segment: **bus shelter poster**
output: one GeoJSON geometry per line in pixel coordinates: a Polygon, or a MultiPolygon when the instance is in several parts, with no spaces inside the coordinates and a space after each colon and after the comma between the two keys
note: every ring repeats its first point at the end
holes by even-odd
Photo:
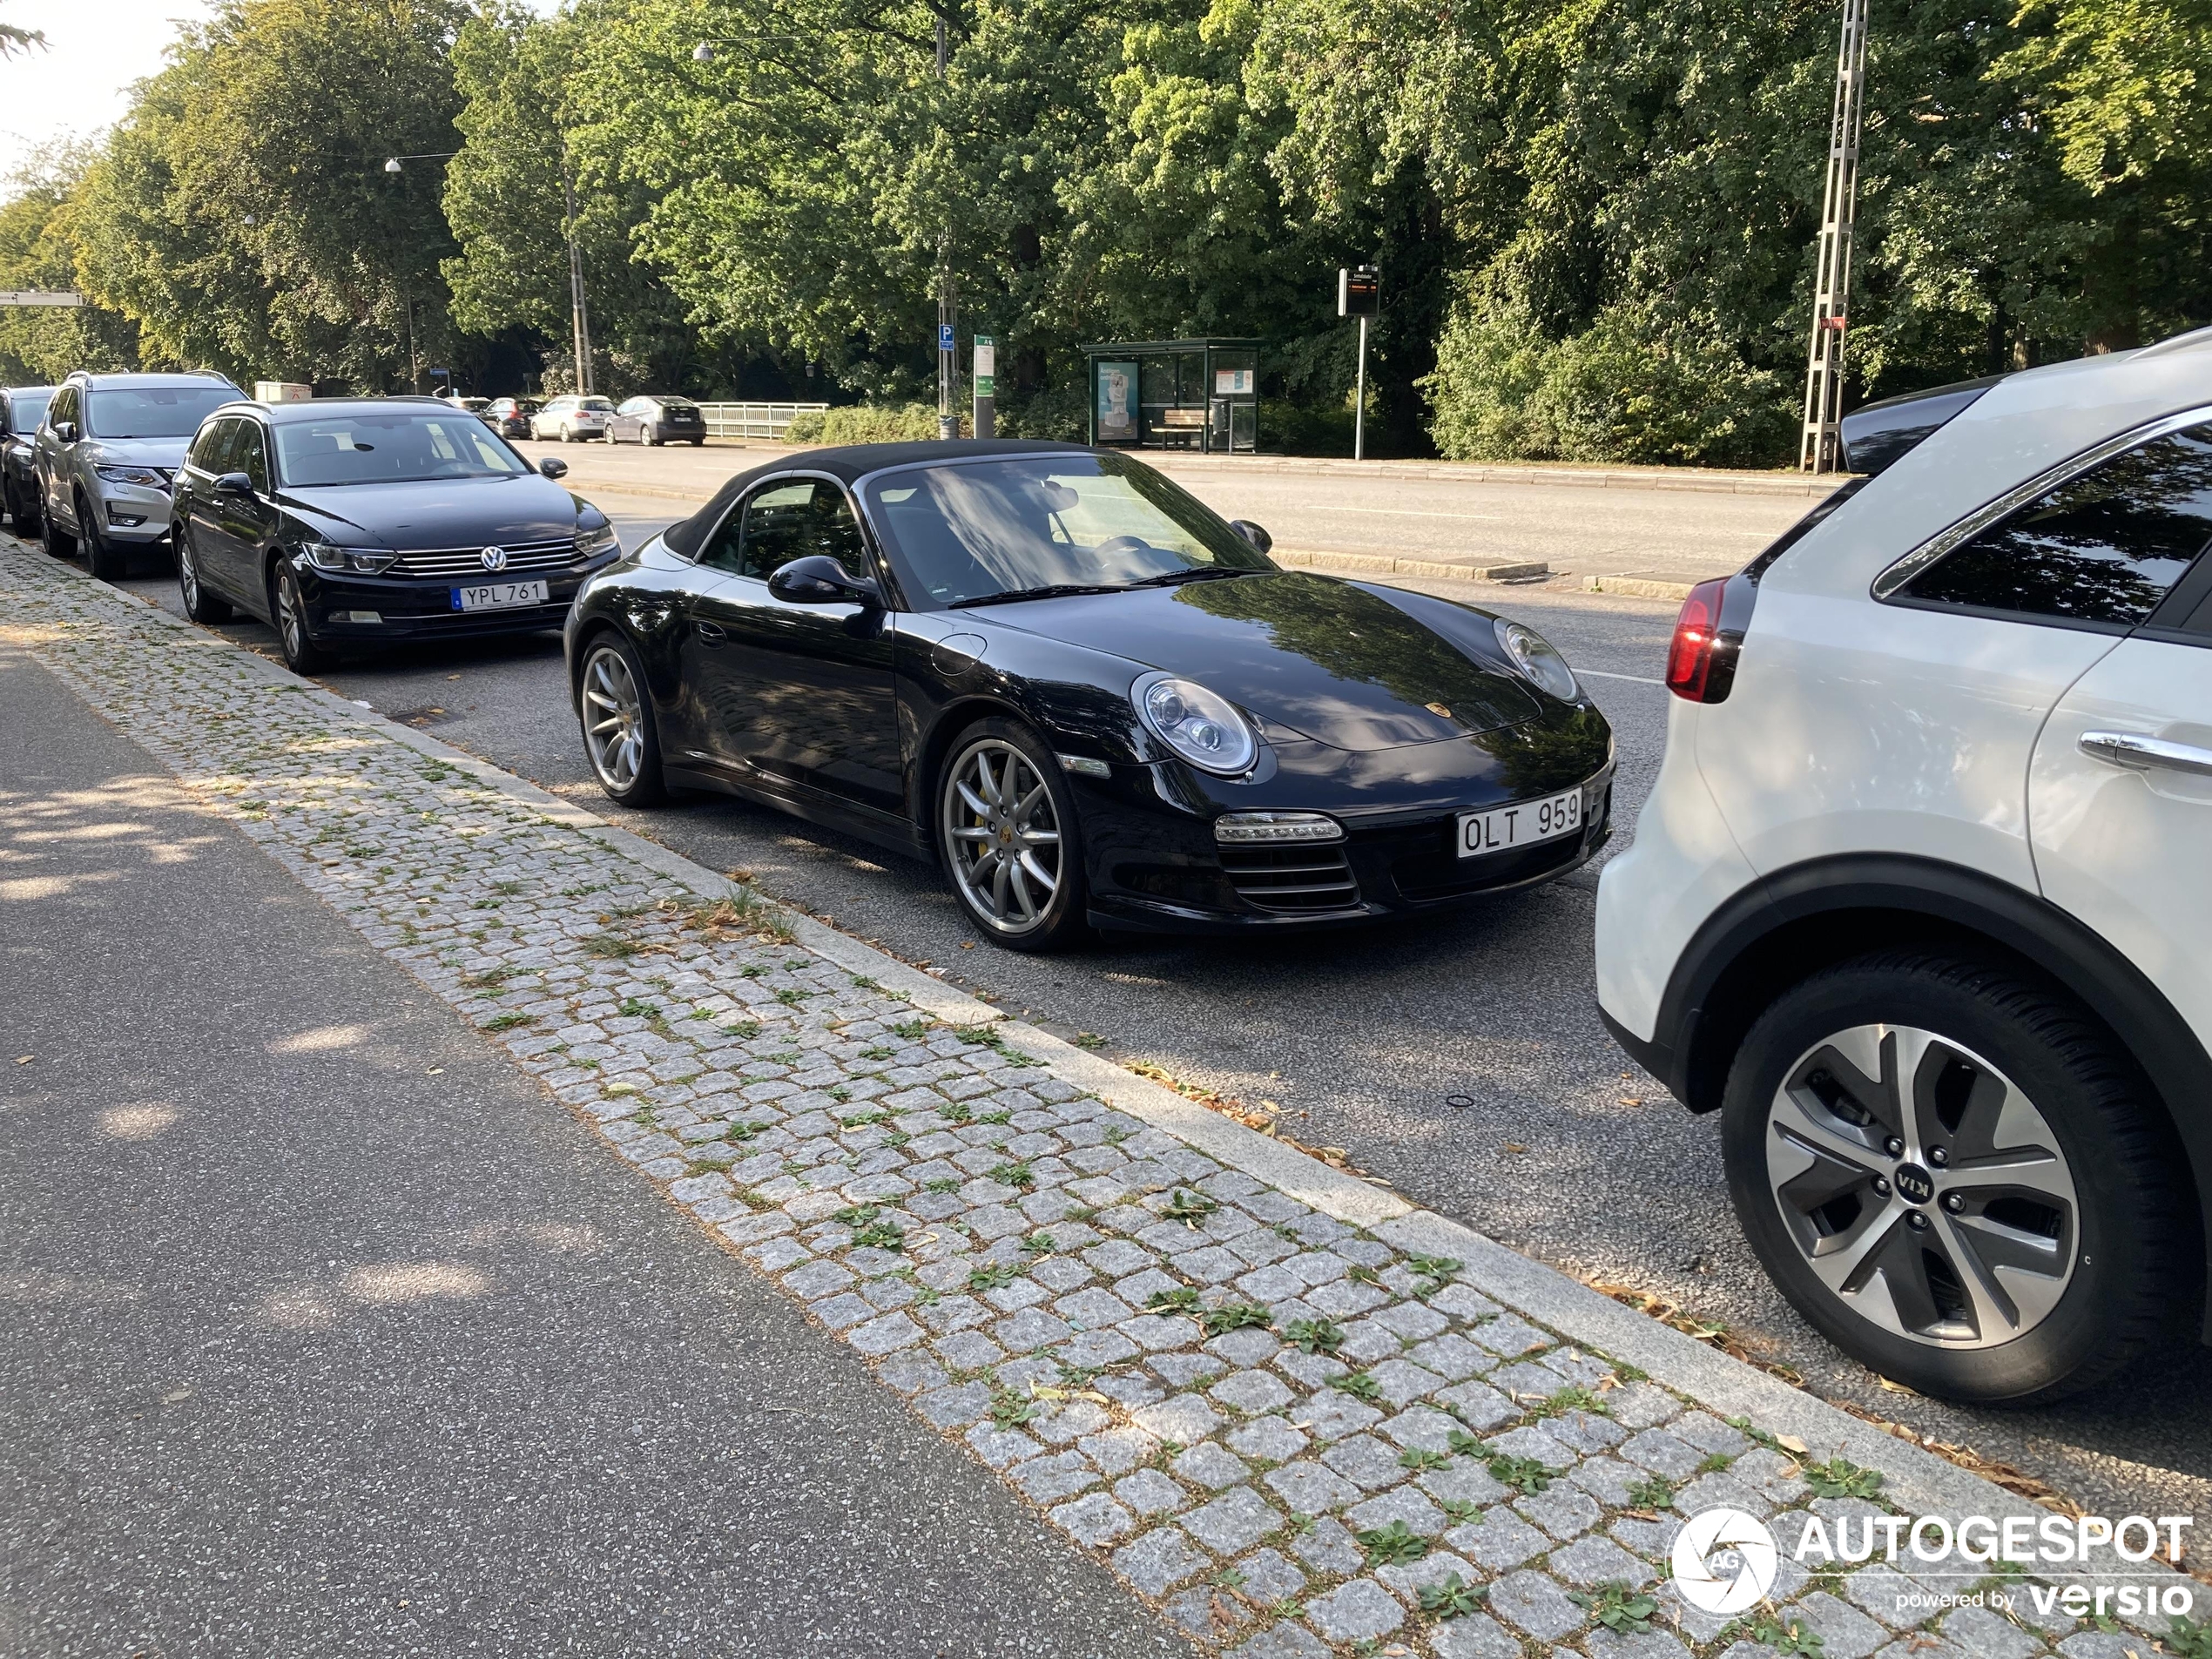
{"type": "Polygon", "coordinates": [[[1137,388],[1137,365],[1133,362],[1101,362],[1097,365],[1096,384],[1097,434],[1100,441],[1133,442],[1138,438],[1137,388]]]}

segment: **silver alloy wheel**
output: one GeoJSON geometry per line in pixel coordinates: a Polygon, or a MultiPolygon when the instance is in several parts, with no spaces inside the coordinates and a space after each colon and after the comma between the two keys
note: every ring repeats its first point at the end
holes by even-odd
{"type": "Polygon", "coordinates": [[[640,691],[624,653],[610,645],[600,645],[587,659],[582,679],[583,722],[588,751],[602,785],[617,793],[630,790],[637,784],[644,761],[644,711],[640,691]]]}
{"type": "Polygon", "coordinates": [[[2047,1120],[2021,1090],[1985,1059],[1932,1030],[1872,1023],[1838,1032],[1801,1055],[1776,1093],[1766,1141],[1767,1177],[1784,1225],[1815,1275],[1842,1304],[1890,1333],[1951,1350],[1984,1349],[2015,1339],[2043,1323],[2063,1297],[2080,1257],[2080,1211],[2072,1171],[2047,1120]]]}
{"type": "Polygon", "coordinates": [[[278,625],[286,654],[295,661],[302,653],[306,644],[306,625],[297,601],[296,588],[280,574],[276,583],[275,610],[278,625]]]}
{"type": "Polygon", "coordinates": [[[1062,883],[1061,833],[1050,790],[1026,753],[1002,739],[987,737],[964,748],[948,773],[941,806],[941,824],[956,885],[971,910],[996,933],[1023,935],[1042,926],[1062,883]]]}
{"type": "Polygon", "coordinates": [[[176,556],[182,597],[188,613],[199,608],[199,583],[188,537],[179,532],[175,538],[176,556]]]}

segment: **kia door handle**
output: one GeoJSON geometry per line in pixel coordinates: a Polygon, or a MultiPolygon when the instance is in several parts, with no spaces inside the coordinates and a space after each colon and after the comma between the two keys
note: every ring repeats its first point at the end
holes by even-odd
{"type": "Polygon", "coordinates": [[[2155,769],[2212,777],[2212,750],[2132,732],[2087,732],[2077,740],[2080,750],[2089,757],[2127,770],[2141,771],[2155,769]]]}
{"type": "Polygon", "coordinates": [[[695,624],[697,633],[701,641],[710,646],[718,646],[727,642],[728,636],[726,631],[719,625],[699,620],[695,624]]]}

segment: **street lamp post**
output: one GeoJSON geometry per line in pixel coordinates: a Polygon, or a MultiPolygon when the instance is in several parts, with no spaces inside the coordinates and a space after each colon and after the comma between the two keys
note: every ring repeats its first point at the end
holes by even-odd
{"type": "Polygon", "coordinates": [[[576,233],[576,208],[573,176],[563,157],[564,225],[571,286],[572,332],[578,393],[588,395],[596,390],[592,363],[590,336],[580,248],[576,233]]]}

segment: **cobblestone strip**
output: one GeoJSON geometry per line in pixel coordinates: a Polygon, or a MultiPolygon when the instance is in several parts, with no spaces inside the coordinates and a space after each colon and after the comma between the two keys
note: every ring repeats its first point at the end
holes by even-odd
{"type": "Polygon", "coordinates": [[[1892,1509],[1879,1474],[1696,1399],[1486,1295],[1468,1258],[1423,1251],[1422,1240],[1472,1239],[1502,1285],[1521,1259],[1379,1194],[1370,1230],[1297,1197],[1296,1154],[1259,1141],[1284,1181],[1269,1183],[1102,1099],[987,1025],[948,1026],[843,961],[809,948],[752,895],[690,886],[266,664],[3,539],[4,638],[25,647],[593,1124],[610,1147],[861,1354],[925,1422],[967,1447],[1195,1640],[1259,1659],[1370,1652],[1486,1659],[1578,1650],[1589,1657],[1817,1653],[1829,1659],[2147,1653],[2145,1635],[2037,1612],[2027,1595],[1932,1617],[1914,1598],[1993,1588],[1878,1566],[1809,1573],[1787,1559],[1809,1521],[1863,1522],[1892,1509]],[[1697,1614],[1661,1585],[1683,1518],[1720,1505],[1768,1519],[1786,1556],[1771,1602],[1732,1621],[1697,1614]]]}

